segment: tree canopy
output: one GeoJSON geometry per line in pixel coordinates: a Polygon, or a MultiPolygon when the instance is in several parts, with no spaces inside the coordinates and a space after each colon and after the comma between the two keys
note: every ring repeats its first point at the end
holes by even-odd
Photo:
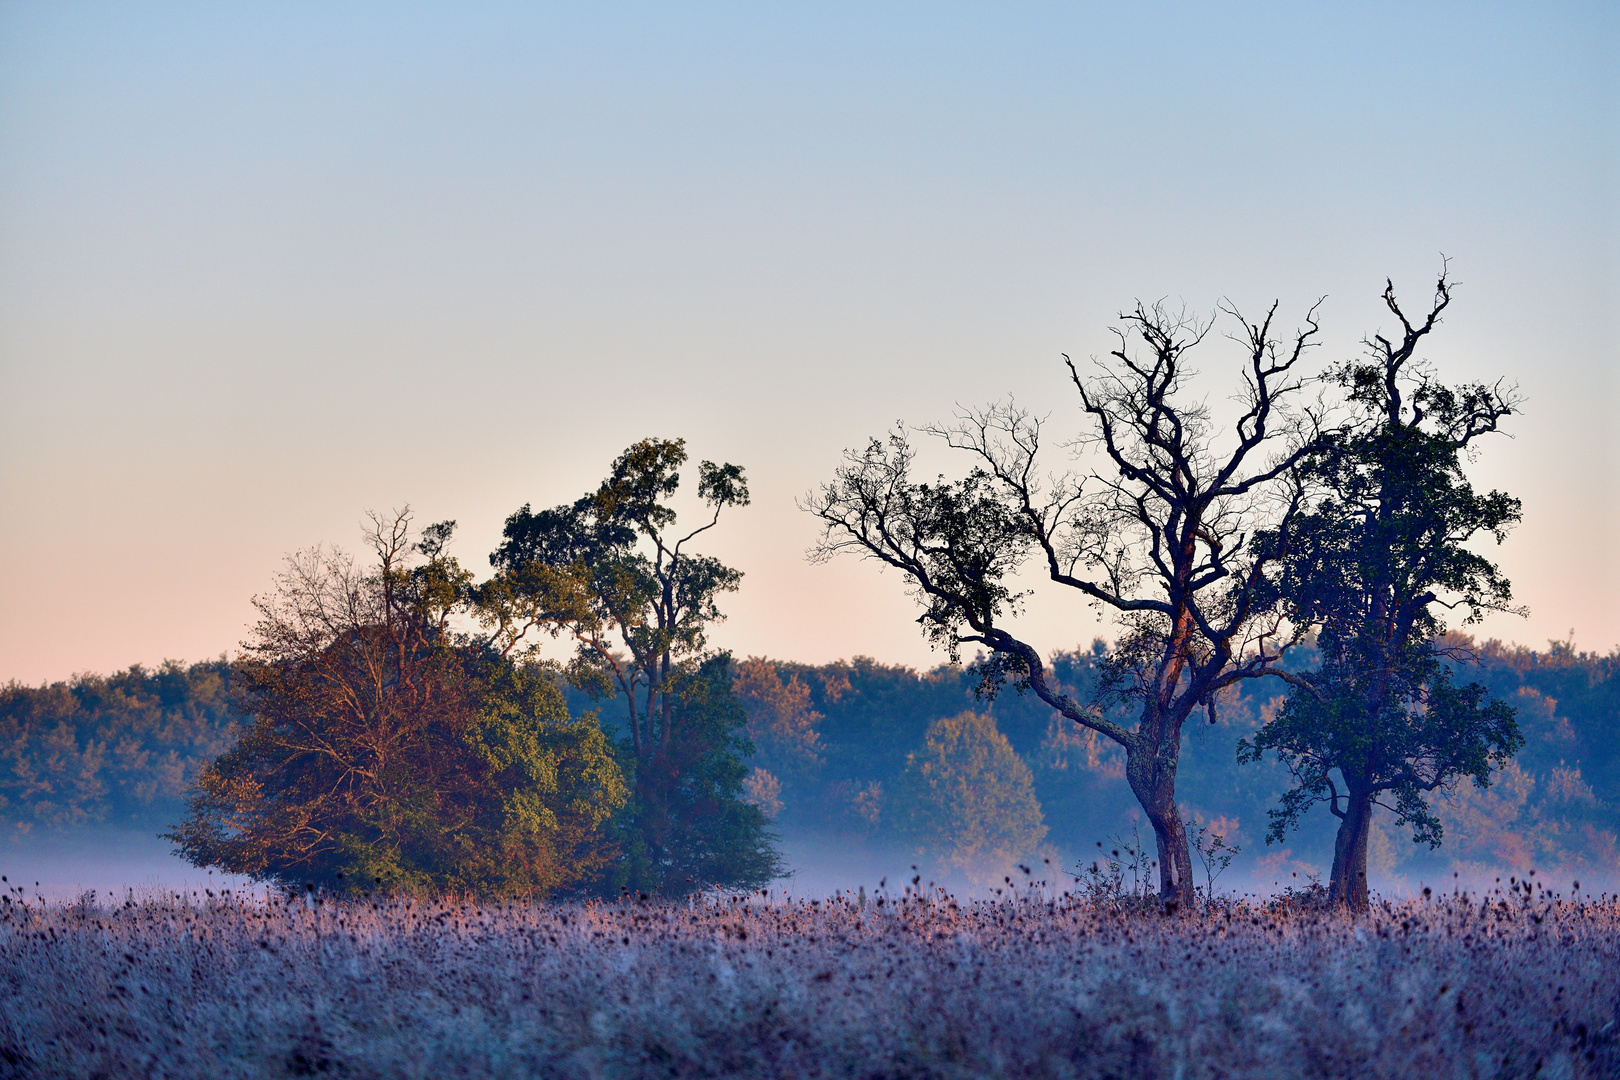
{"type": "Polygon", "coordinates": [[[467,577],[443,551],[453,523],[429,527],[412,550],[408,513],[373,521],[374,564],[362,567],[340,553],[316,549],[291,558],[272,595],[254,601],[261,617],[234,670],[237,708],[249,718],[238,743],[195,778],[186,819],[169,834],[182,856],[195,863],[287,883],[305,881],[341,891],[379,886],[408,891],[548,892],[581,886],[602,872],[616,853],[601,825],[627,799],[621,773],[594,718],[570,718],[553,671],[537,664],[520,665],[450,628],[467,577]]]}

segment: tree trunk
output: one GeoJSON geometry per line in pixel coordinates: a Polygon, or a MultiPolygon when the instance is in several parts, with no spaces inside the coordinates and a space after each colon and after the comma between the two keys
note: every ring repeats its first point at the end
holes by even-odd
{"type": "Polygon", "coordinates": [[[1372,791],[1351,782],[1347,798],[1347,807],[1338,829],[1329,893],[1330,903],[1364,913],[1370,906],[1366,871],[1372,809],[1372,791]]]}
{"type": "Polygon", "coordinates": [[[1126,770],[1128,782],[1153,827],[1157,848],[1160,885],[1159,898],[1168,911],[1193,910],[1195,900],[1193,872],[1187,835],[1175,797],[1176,755],[1157,754],[1148,749],[1141,752],[1127,752],[1126,770]]]}

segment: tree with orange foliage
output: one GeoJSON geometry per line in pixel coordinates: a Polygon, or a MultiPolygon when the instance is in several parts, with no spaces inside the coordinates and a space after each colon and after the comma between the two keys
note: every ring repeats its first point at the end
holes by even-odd
{"type": "Polygon", "coordinates": [[[784,682],[775,664],[764,658],[751,657],[736,665],[734,686],[738,699],[748,716],[747,733],[755,748],[753,769],[763,790],[774,783],[778,791],[785,785],[790,794],[801,789],[822,764],[820,740],[817,724],[822,715],[811,707],[811,689],[794,673],[784,682]]]}

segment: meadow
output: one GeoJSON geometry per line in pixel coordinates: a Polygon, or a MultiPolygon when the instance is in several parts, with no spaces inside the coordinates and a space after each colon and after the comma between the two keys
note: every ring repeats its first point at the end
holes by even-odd
{"type": "Polygon", "coordinates": [[[713,895],[684,902],[482,903],[259,893],[128,894],[120,903],[40,901],[13,887],[0,909],[0,1073],[13,1077],[494,1077],[825,1077],[1600,1077],[1620,1075],[1620,905],[1614,898],[1570,899],[1514,882],[1495,893],[1380,904],[1356,919],[1303,903],[1224,901],[1176,918],[1083,896],[1030,889],[962,902],[939,890],[801,900],[768,893],[713,895]]]}

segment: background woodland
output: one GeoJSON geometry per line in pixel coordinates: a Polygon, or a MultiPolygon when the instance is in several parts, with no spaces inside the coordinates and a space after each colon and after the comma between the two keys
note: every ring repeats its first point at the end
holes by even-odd
{"type": "MultiPolygon", "coordinates": [[[[1017,860],[1043,855],[1070,867],[1130,836],[1135,809],[1116,748],[1065,721],[1033,697],[1006,691],[992,703],[975,699],[972,665],[920,671],[859,658],[821,666],[754,658],[733,663],[734,683],[755,749],[745,787],[793,853],[835,846],[845,853],[920,859],[935,874],[990,882],[1017,860]]],[[[1377,881],[1403,884],[1528,871],[1605,876],[1620,872],[1620,651],[1597,655],[1560,641],[1540,650],[1456,637],[1478,658],[1465,674],[1516,707],[1526,745],[1484,792],[1465,781],[1452,798],[1438,801],[1444,843],[1433,852],[1382,822],[1374,836],[1371,863],[1377,881]]],[[[186,666],[176,662],[32,687],[12,683],[0,689],[0,816],[6,835],[105,829],[165,831],[183,816],[188,782],[236,741],[238,720],[227,703],[231,669],[223,659],[186,666]]],[[[1233,870],[1263,885],[1325,872],[1332,850],[1332,823],[1320,812],[1283,845],[1265,845],[1266,813],[1288,781],[1278,764],[1237,765],[1235,746],[1274,713],[1284,696],[1277,680],[1255,680],[1228,691],[1213,723],[1188,728],[1179,788],[1185,812],[1242,849],[1233,870]]],[[[1099,643],[1055,657],[1051,669],[1071,692],[1087,692],[1108,650],[1099,643]]],[[[572,714],[598,708],[611,735],[613,710],[565,687],[572,714]]],[[[1292,661],[1302,668],[1315,662],[1307,649],[1292,661]]]]}

